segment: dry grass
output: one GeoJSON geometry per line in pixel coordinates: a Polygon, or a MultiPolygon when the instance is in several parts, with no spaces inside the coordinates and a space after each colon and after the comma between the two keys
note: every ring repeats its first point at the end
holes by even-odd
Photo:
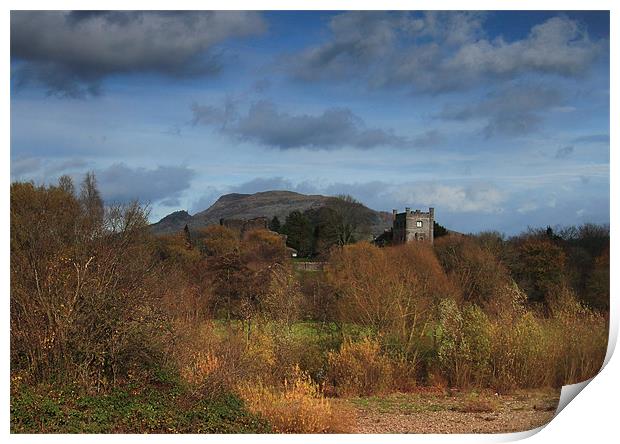
{"type": "Polygon", "coordinates": [[[325,398],[321,387],[312,381],[308,375],[295,366],[292,379],[286,380],[282,388],[265,386],[261,383],[253,385],[244,383],[239,389],[241,395],[245,400],[250,411],[260,414],[269,421],[275,432],[282,433],[342,433],[350,431],[352,426],[350,422],[351,415],[346,414],[339,408],[336,413],[329,399],[325,398]]]}
{"type": "Polygon", "coordinates": [[[468,395],[456,409],[457,411],[465,413],[487,413],[496,411],[499,407],[499,403],[495,397],[482,395],[473,392],[468,395]]]}
{"type": "Polygon", "coordinates": [[[328,379],[333,386],[335,393],[339,396],[366,396],[384,393],[392,389],[393,375],[392,363],[389,358],[381,353],[381,347],[378,341],[370,338],[365,338],[360,342],[345,341],[338,352],[330,352],[328,356],[328,379]]]}
{"type": "Polygon", "coordinates": [[[564,291],[559,297],[549,317],[543,317],[528,311],[510,321],[498,319],[493,324],[492,358],[493,378],[490,382],[498,391],[509,391],[515,388],[554,387],[580,382],[595,376],[602,364],[606,352],[608,332],[607,321],[603,316],[581,306],[570,293],[564,291]]]}

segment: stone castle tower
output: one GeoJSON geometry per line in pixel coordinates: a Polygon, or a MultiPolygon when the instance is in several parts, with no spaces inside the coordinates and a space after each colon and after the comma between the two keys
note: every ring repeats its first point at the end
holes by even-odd
{"type": "Polygon", "coordinates": [[[395,245],[415,241],[427,241],[432,244],[434,239],[433,235],[434,223],[434,208],[429,208],[429,212],[422,212],[419,210],[412,211],[410,208],[406,208],[404,213],[398,213],[396,209],[393,210],[392,244],[395,245]]]}

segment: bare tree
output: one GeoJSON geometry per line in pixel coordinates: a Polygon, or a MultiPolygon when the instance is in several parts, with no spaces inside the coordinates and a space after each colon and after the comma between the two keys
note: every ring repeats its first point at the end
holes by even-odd
{"type": "Polygon", "coordinates": [[[75,187],[72,178],[68,175],[63,175],[59,178],[58,183],[58,187],[62,190],[71,195],[75,195],[75,187]]]}
{"type": "Polygon", "coordinates": [[[98,189],[94,172],[88,172],[85,177],[81,185],[79,200],[85,214],[85,230],[93,232],[95,234],[99,232],[103,225],[104,213],[104,205],[98,189]]]}
{"type": "Polygon", "coordinates": [[[331,237],[335,244],[341,246],[350,244],[369,236],[372,213],[362,204],[350,195],[339,195],[330,201],[328,217],[325,226],[325,230],[326,236],[331,237]]]}

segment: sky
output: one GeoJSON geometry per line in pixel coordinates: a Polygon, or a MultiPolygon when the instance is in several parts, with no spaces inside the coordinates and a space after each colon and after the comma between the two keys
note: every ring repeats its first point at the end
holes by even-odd
{"type": "Polygon", "coordinates": [[[276,12],[60,12],[12,11],[11,22],[11,179],[49,185],[66,173],[79,182],[87,171],[94,171],[106,202],[126,202],[137,199],[150,206],[152,222],[182,208],[193,214],[207,208],[222,194],[286,189],[308,194],[349,194],[375,210],[434,207],[438,223],[462,233],[495,230],[511,235],[533,227],[610,222],[609,13],[576,11],[428,12],[276,12]]]}

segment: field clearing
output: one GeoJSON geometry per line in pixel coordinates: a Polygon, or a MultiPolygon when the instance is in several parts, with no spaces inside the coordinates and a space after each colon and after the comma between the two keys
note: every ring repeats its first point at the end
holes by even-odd
{"type": "MultiPolygon", "coordinates": [[[[239,398],[230,396],[210,401],[197,399],[175,385],[164,384],[157,388],[136,387],[132,390],[116,390],[107,394],[92,395],[79,394],[68,388],[41,387],[35,391],[25,387],[13,394],[11,402],[11,432],[16,433],[247,433],[274,433],[266,420],[248,412],[239,398]]],[[[352,416],[345,429],[347,433],[381,434],[386,433],[503,433],[529,430],[546,424],[553,418],[559,399],[559,390],[548,389],[532,390],[519,390],[513,393],[497,395],[489,391],[419,389],[415,392],[352,398],[329,398],[333,410],[352,416]]]]}
{"type": "Polygon", "coordinates": [[[522,390],[512,394],[500,395],[489,393],[479,394],[475,392],[451,392],[447,394],[427,392],[404,394],[394,394],[386,396],[335,400],[335,404],[341,403],[346,407],[355,409],[356,423],[351,433],[504,433],[530,430],[546,424],[553,419],[559,400],[559,390],[522,390]]]}

